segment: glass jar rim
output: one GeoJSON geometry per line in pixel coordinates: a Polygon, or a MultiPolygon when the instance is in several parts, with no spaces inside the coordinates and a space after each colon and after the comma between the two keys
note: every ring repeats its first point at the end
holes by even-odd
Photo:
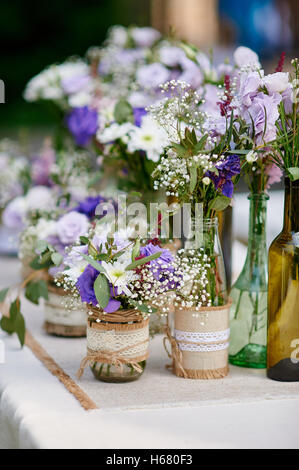
{"type": "Polygon", "coordinates": [[[254,200],[258,199],[267,201],[268,199],[269,201],[270,197],[267,193],[250,193],[247,198],[249,199],[247,200],[254,200]]]}

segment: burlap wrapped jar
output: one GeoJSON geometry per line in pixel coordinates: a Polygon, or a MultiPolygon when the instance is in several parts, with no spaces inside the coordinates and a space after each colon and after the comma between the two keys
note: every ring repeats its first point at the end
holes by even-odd
{"type": "Polygon", "coordinates": [[[229,314],[230,302],[225,305],[218,307],[204,307],[198,311],[190,309],[176,309],[173,315],[173,334],[170,333],[170,327],[166,329],[167,336],[163,341],[167,350],[166,340],[169,340],[171,347],[172,369],[175,374],[180,377],[195,379],[213,379],[225,377],[228,373],[229,320],[229,314]]]}
{"type": "Polygon", "coordinates": [[[143,318],[142,314],[134,310],[121,310],[112,314],[106,314],[100,310],[95,308],[89,309],[89,313],[87,325],[87,354],[81,363],[78,375],[80,378],[86,366],[90,365],[95,378],[107,382],[127,382],[135,380],[140,377],[144,370],[147,358],[149,354],[148,350],[149,342],[149,320],[143,318]]]}
{"type": "Polygon", "coordinates": [[[68,294],[62,289],[48,283],[48,300],[45,301],[44,312],[45,321],[44,326],[47,333],[64,337],[82,337],[86,336],[86,311],[84,306],[79,304],[78,308],[68,308],[63,304],[67,304],[67,300],[68,294]]]}

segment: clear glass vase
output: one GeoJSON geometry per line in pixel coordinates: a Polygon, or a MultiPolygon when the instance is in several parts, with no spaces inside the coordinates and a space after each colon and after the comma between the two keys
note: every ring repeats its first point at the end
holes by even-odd
{"type": "Polygon", "coordinates": [[[270,379],[289,382],[294,381],[299,381],[299,180],[293,182],[285,178],[285,202],[283,230],[272,243],[269,250],[269,279],[268,302],[268,335],[267,374],[270,379]]]}
{"type": "Polygon", "coordinates": [[[105,314],[99,309],[93,309],[93,315],[88,317],[87,328],[87,348],[90,360],[89,361],[90,367],[94,377],[98,380],[111,383],[119,383],[130,382],[136,380],[143,374],[148,356],[149,330],[149,318],[143,318],[142,314],[134,309],[128,310],[120,310],[111,314],[105,314]]]}
{"type": "Polygon", "coordinates": [[[231,289],[230,296],[232,303],[230,314],[230,337],[229,362],[234,365],[251,368],[266,368],[267,322],[267,290],[268,280],[267,261],[266,228],[267,202],[269,198],[265,193],[249,194],[250,207],[248,245],[248,250],[244,266],[236,282],[231,289]]]}
{"type": "Polygon", "coordinates": [[[218,217],[213,218],[205,218],[202,220],[192,219],[191,224],[191,236],[194,235],[194,238],[190,240],[190,234],[185,243],[184,249],[189,251],[195,249],[203,249],[204,253],[210,258],[210,267],[208,273],[207,273],[209,281],[207,288],[212,306],[217,306],[226,304],[228,299],[227,290],[225,268],[222,250],[219,237],[218,224],[218,217]]]}

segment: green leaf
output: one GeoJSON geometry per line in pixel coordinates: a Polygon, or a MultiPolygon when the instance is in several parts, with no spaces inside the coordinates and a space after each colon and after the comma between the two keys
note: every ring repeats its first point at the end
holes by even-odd
{"type": "Polygon", "coordinates": [[[141,304],[141,305],[136,301],[130,300],[130,303],[136,307],[137,307],[137,309],[143,313],[156,313],[157,311],[157,309],[153,307],[149,307],[145,304],[141,304]]]}
{"type": "Polygon", "coordinates": [[[126,271],[135,269],[137,267],[153,260],[159,258],[162,252],[158,252],[154,254],[140,259],[133,262],[125,268],[126,271]]]}
{"type": "Polygon", "coordinates": [[[4,316],[3,315],[0,321],[0,326],[2,330],[11,335],[12,334],[15,332],[14,326],[14,322],[8,317],[4,316]]]}
{"type": "Polygon", "coordinates": [[[88,238],[84,236],[80,236],[80,242],[85,245],[89,244],[89,240],[88,238]]]}
{"type": "Polygon", "coordinates": [[[105,273],[105,269],[101,266],[101,264],[92,258],[82,253],[79,254],[93,267],[98,271],[102,273],[105,273]]]}
{"type": "Polygon", "coordinates": [[[96,297],[100,307],[103,309],[107,306],[110,299],[110,290],[109,283],[105,275],[103,274],[99,274],[94,283],[94,289],[96,297]]]}
{"type": "Polygon", "coordinates": [[[289,167],[291,168],[287,168],[287,172],[288,172],[292,181],[295,181],[299,179],[299,167],[289,167]]]}
{"type": "Polygon", "coordinates": [[[30,266],[32,269],[37,270],[45,269],[51,267],[52,263],[51,259],[50,258],[46,261],[42,261],[38,255],[37,257],[32,260],[34,261],[31,261],[30,266]]]}
{"type": "Polygon", "coordinates": [[[88,254],[93,258],[97,257],[98,253],[98,252],[94,246],[89,242],[88,247],[88,254]]]}
{"type": "Polygon", "coordinates": [[[0,291],[0,303],[2,303],[4,301],[7,294],[9,290],[9,288],[6,288],[0,291]]]}
{"type": "Polygon", "coordinates": [[[20,343],[23,348],[25,341],[25,335],[26,331],[25,322],[23,315],[19,312],[16,319],[14,323],[14,327],[20,342],[20,343]]]}
{"type": "Polygon", "coordinates": [[[51,259],[55,266],[60,266],[63,260],[63,259],[62,255],[56,252],[51,254],[51,259]]]}
{"type": "Polygon", "coordinates": [[[40,280],[35,282],[30,282],[26,287],[25,293],[25,297],[30,301],[35,304],[38,305],[40,297],[41,298],[48,299],[48,290],[46,282],[44,280],[40,280]]]}
{"type": "Polygon", "coordinates": [[[195,146],[194,149],[194,153],[196,154],[200,152],[201,150],[205,148],[205,145],[207,140],[209,136],[208,133],[201,138],[195,146]]]}
{"type": "Polygon", "coordinates": [[[47,250],[48,246],[47,242],[43,240],[39,240],[37,243],[37,251],[40,253],[42,253],[47,250]]]}
{"type": "Polygon", "coordinates": [[[140,241],[141,240],[137,239],[133,248],[132,253],[132,262],[134,262],[135,258],[139,256],[140,252],[140,241]]]}
{"type": "Polygon", "coordinates": [[[218,196],[210,203],[209,208],[214,210],[218,212],[218,211],[222,211],[226,209],[229,205],[231,201],[231,199],[225,196],[218,196]]]}
{"type": "Polygon", "coordinates": [[[11,321],[14,322],[17,316],[20,311],[20,302],[17,300],[15,300],[10,306],[9,314],[10,316],[11,321]]]}
{"type": "Polygon", "coordinates": [[[132,109],[132,107],[126,100],[122,99],[116,103],[114,110],[114,116],[117,123],[120,124],[128,122],[134,123],[133,107],[132,109]]]}

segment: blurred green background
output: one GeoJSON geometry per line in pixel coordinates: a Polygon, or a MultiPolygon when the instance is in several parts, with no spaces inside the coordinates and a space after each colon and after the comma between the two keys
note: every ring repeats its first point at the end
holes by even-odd
{"type": "Polygon", "coordinates": [[[1,0],[0,21],[0,78],[5,82],[5,104],[0,106],[0,136],[24,132],[24,127],[48,127],[55,123],[54,117],[43,105],[25,103],[22,97],[23,90],[28,80],[50,64],[63,61],[70,55],[84,55],[88,48],[93,45],[100,45],[104,39],[108,28],[114,24],[131,25],[129,24],[145,25],[150,24],[150,0],[55,0],[40,2],[32,0],[1,0]]]}

